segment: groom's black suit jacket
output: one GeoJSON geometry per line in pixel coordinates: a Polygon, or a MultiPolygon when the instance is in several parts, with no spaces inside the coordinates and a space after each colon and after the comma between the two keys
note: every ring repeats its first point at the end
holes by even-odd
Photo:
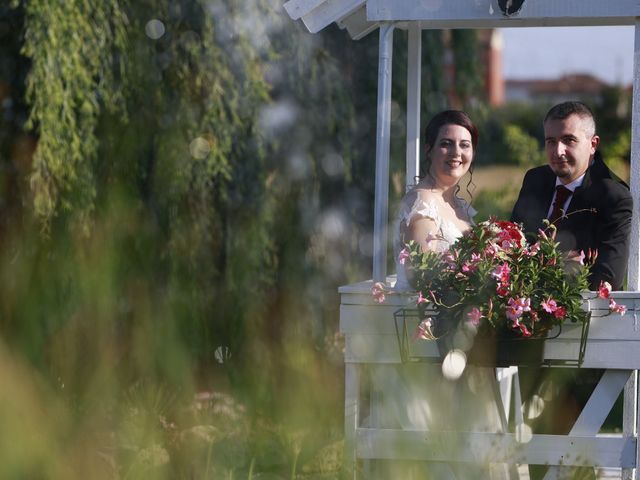
{"type": "MultiPolygon", "coordinates": [[[[572,197],[567,211],[567,215],[556,222],[557,230],[557,240],[562,251],[574,250],[578,252],[597,249],[598,256],[589,278],[590,288],[596,291],[601,281],[608,281],[614,290],[621,290],[625,276],[629,252],[632,209],[632,198],[627,185],[621,180],[606,166],[598,151],[593,162],[586,172],[582,185],[576,189],[572,197]]],[[[524,232],[533,233],[544,227],[542,222],[547,216],[555,188],[556,176],[548,165],[532,168],[525,175],[520,193],[512,213],[511,220],[523,224],[524,232]]]]}

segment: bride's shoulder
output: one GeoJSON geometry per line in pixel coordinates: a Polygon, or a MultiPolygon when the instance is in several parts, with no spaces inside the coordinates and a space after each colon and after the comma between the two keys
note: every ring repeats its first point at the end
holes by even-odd
{"type": "Polygon", "coordinates": [[[428,189],[420,188],[413,188],[407,193],[403,199],[400,211],[401,217],[409,222],[411,220],[415,217],[426,217],[437,221],[440,217],[437,199],[437,195],[428,189]]]}

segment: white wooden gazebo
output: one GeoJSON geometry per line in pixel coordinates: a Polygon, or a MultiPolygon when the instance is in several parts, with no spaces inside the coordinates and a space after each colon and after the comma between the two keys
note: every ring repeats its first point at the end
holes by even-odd
{"type": "MultiPolygon", "coordinates": [[[[640,0],[288,0],[284,6],[291,19],[301,19],[312,34],[335,22],[356,41],[379,28],[378,98],[373,261],[372,280],[340,287],[341,301],[340,325],[346,341],[345,356],[345,424],[346,464],[357,476],[359,460],[390,458],[441,461],[473,461],[485,457],[489,447],[496,462],[549,464],[553,466],[545,478],[560,478],[565,467],[583,465],[622,468],[623,479],[637,478],[636,470],[640,465],[640,445],[638,441],[638,396],[637,373],[640,368],[640,328],[637,317],[640,307],[639,275],[640,269],[640,74],[640,0]],[[449,452],[436,448],[444,432],[410,431],[377,428],[369,423],[365,429],[360,422],[361,388],[365,381],[368,366],[379,364],[400,364],[401,360],[393,312],[413,302],[408,295],[390,294],[382,305],[372,302],[370,290],[373,281],[395,282],[393,276],[387,276],[388,203],[390,124],[393,33],[396,28],[408,30],[406,177],[408,186],[418,174],[420,145],[421,31],[427,29],[584,26],[635,25],[631,177],[631,191],[634,202],[631,251],[628,267],[628,292],[614,292],[613,297],[628,308],[626,315],[608,316],[606,306],[595,299],[585,299],[585,308],[593,311],[583,368],[603,368],[607,370],[569,435],[533,435],[526,443],[514,433],[461,433],[462,450],[449,452]],[[597,434],[623,387],[625,391],[623,434],[616,437],[602,437],[597,434]]],[[[560,337],[546,342],[544,358],[551,361],[565,360],[579,350],[579,333],[568,325],[560,337]]],[[[438,358],[436,345],[423,342],[417,355],[438,358]]]]}

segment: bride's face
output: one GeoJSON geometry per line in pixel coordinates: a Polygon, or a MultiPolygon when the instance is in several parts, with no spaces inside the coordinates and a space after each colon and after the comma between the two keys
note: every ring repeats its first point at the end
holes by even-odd
{"type": "Polygon", "coordinates": [[[458,182],[468,171],[472,161],[474,153],[471,134],[467,129],[459,125],[453,124],[448,124],[441,127],[433,146],[427,152],[431,160],[430,171],[431,176],[437,181],[446,185],[452,185],[458,182]]]}

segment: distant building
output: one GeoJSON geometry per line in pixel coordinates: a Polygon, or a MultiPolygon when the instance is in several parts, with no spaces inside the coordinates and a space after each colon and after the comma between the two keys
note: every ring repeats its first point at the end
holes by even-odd
{"type": "Polygon", "coordinates": [[[502,60],[503,42],[500,30],[492,29],[486,30],[479,30],[479,41],[481,46],[482,56],[485,67],[485,91],[489,105],[494,106],[499,106],[503,104],[505,100],[505,83],[503,75],[502,60]]]}
{"type": "Polygon", "coordinates": [[[597,101],[602,91],[608,84],[589,74],[568,74],[556,79],[505,80],[505,101],[510,102],[525,102],[558,103],[570,99],[580,100],[588,103],[592,103],[597,101]]]}
{"type": "MultiPolygon", "coordinates": [[[[497,29],[477,29],[478,52],[478,56],[483,74],[483,85],[482,83],[483,96],[491,106],[499,106],[504,103],[505,87],[502,66],[502,49],[503,45],[501,32],[497,29]]],[[[455,89],[455,82],[456,70],[453,53],[450,42],[451,42],[449,34],[445,32],[445,40],[444,38],[445,50],[444,60],[445,66],[445,81],[450,87],[448,94],[449,101],[454,108],[461,108],[460,100],[455,89]]]]}

